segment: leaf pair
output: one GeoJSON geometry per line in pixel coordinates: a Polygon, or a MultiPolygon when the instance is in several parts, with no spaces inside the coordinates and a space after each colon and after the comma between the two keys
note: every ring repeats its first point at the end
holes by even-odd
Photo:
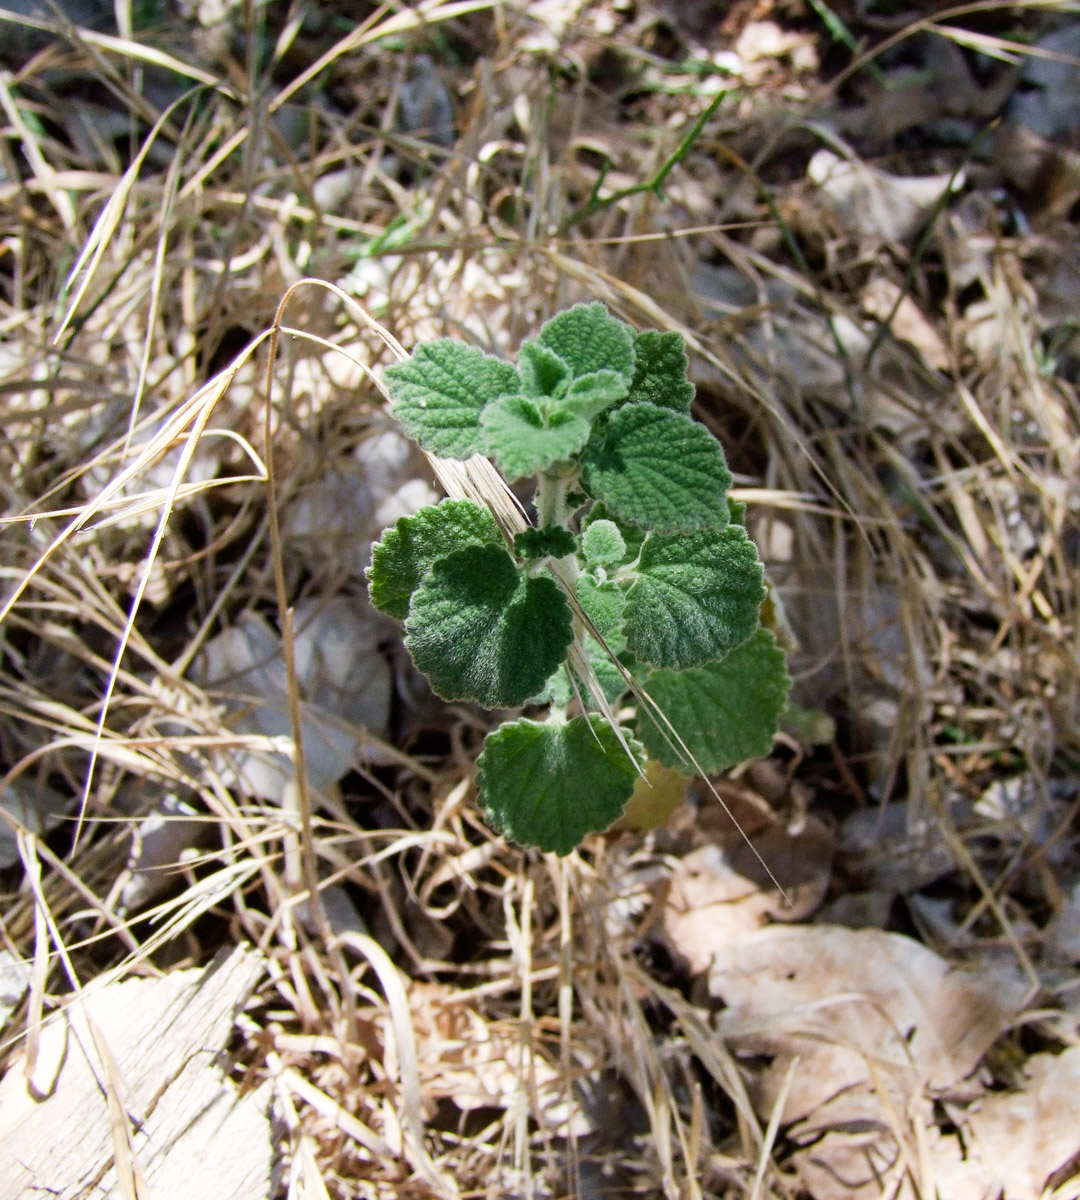
{"type": "Polygon", "coordinates": [[[694,389],[686,378],[687,358],[680,334],[647,330],[637,335],[598,303],[575,306],[544,324],[535,342],[523,343],[516,366],[447,338],[419,346],[409,361],[387,368],[394,413],[417,442],[430,453],[462,459],[478,453],[490,454],[510,481],[540,473],[564,463],[580,465],[585,488],[626,520],[661,533],[692,532],[726,520],[725,493],[731,482],[722,450],[710,433],[687,416],[694,389]]]}
{"type": "Polygon", "coordinates": [[[490,454],[510,480],[532,475],[577,455],[588,443],[594,418],[628,393],[634,374],[634,336],[628,325],[612,317],[601,304],[578,305],[544,324],[536,341],[522,344],[517,367],[448,338],[419,346],[410,360],[387,369],[395,415],[423,448],[435,454],[462,459],[478,453],[490,454]]]}
{"type": "Polygon", "coordinates": [[[479,801],[493,827],[511,839],[564,855],[577,846],[588,832],[604,829],[620,816],[635,787],[644,758],[642,744],[649,757],[686,774],[721,772],[740,762],[769,753],[790,686],[784,654],[769,631],[760,629],[721,661],[685,671],[662,670],[653,674],[644,688],[667,722],[643,711],[638,718],[638,741],[630,737],[621,745],[615,732],[597,714],[539,724],[524,718],[505,724],[487,737],[478,765],[479,801]]]}

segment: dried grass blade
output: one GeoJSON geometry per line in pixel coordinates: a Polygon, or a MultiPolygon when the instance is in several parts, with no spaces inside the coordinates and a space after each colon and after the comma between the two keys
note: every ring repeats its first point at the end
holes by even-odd
{"type": "MultiPolygon", "coordinates": [[[[267,331],[254,339],[229,366],[202,386],[166,422],[133,462],[109,482],[49,544],[30,568],[24,573],[14,591],[0,607],[0,625],[4,621],[51,557],[68,539],[90,521],[108,500],[122,490],[128,483],[165,453],[174,441],[187,435],[189,424],[198,423],[203,409],[212,410],[227,389],[234,375],[268,336],[267,331]]],[[[175,500],[182,476],[174,475],[173,486],[168,490],[175,500]]],[[[202,423],[210,417],[207,410],[202,423]]]]}
{"type": "Polygon", "coordinates": [[[213,88],[231,99],[238,100],[236,92],[222,79],[155,47],[119,37],[80,28],[76,31],[79,39],[92,46],[113,52],[125,57],[159,67],[213,88]]]}
{"type": "Polygon", "coordinates": [[[794,1081],[796,1072],[800,1064],[800,1058],[795,1056],[789,1066],[783,1080],[773,1107],[760,1150],[749,1200],[759,1200],[767,1171],[771,1163],[771,1153],[777,1137],[788,1097],[794,1081]]]}
{"type": "Polygon", "coordinates": [[[405,1149],[412,1165],[439,1194],[456,1200],[460,1193],[454,1181],[440,1172],[432,1161],[424,1144],[424,1128],[416,1040],[408,998],[401,976],[386,952],[372,937],[348,930],[334,939],[338,945],[348,947],[366,959],[374,970],[382,986],[389,1010],[396,1046],[405,1116],[405,1149]]]}
{"type": "Polygon", "coordinates": [[[287,1067],[281,1074],[281,1078],[296,1096],[329,1120],[341,1131],[378,1158],[383,1159],[391,1157],[392,1152],[385,1140],[324,1092],[294,1070],[287,1067]]]}
{"type": "Polygon", "coordinates": [[[56,185],[56,172],[46,160],[36,137],[24,120],[10,89],[12,77],[9,71],[0,71],[0,104],[19,139],[27,159],[44,192],[60,217],[66,230],[69,234],[74,232],[77,222],[74,206],[70,196],[56,185]]]}
{"type": "Polygon", "coordinates": [[[119,1185],[126,1200],[151,1200],[150,1192],[133,1146],[131,1121],[120,1099],[123,1084],[114,1056],[89,1015],[84,1009],[84,1016],[97,1054],[104,1068],[104,1087],[113,1152],[113,1163],[119,1185]]]}
{"type": "MultiPolygon", "coordinates": [[[[125,213],[131,193],[147,156],[161,130],[177,107],[196,94],[198,88],[185,93],[168,107],[149,132],[137,154],[118,182],[97,219],[64,285],[65,293],[75,287],[75,292],[53,338],[53,345],[57,344],[70,323],[92,281],[107,247],[125,213]]],[[[175,169],[170,165],[170,177],[175,169]]]]}
{"type": "MultiPolygon", "coordinates": [[[[30,974],[26,1023],[26,1045],[24,1063],[24,1075],[29,1082],[33,1079],[37,1063],[43,1014],[44,993],[49,970],[49,936],[43,904],[34,903],[34,955],[30,974]]],[[[41,870],[36,848],[36,835],[16,827],[17,845],[29,885],[36,899],[41,890],[41,870]]],[[[14,820],[5,812],[5,816],[14,824],[14,820]]]]}
{"type": "Polygon", "coordinates": [[[419,27],[445,21],[499,5],[502,0],[459,0],[453,3],[445,3],[441,0],[425,3],[413,8],[407,8],[376,24],[376,20],[385,11],[385,7],[378,10],[323,54],[319,59],[290,82],[270,103],[268,111],[272,114],[292,97],[296,92],[338,58],[386,37],[404,33],[419,27]]]}

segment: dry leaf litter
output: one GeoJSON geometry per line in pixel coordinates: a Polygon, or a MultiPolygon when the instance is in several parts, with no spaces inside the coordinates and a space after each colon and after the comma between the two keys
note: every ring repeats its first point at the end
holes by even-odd
{"type": "Polygon", "coordinates": [[[707,4],[618,0],[280,6],[12,3],[0,11],[0,488],[0,817],[0,1013],[4,1014],[0,1171],[3,1195],[273,1197],[934,1197],[952,1200],[1080,1196],[1080,904],[1077,578],[1080,553],[1080,262],[1077,239],[1080,24],[1063,2],[948,16],[935,5],[707,4]],[[472,807],[472,771],[489,714],[436,701],[364,594],[363,566],[380,530],[454,485],[513,511],[490,475],[434,472],[389,423],[378,382],[396,347],[448,334],[504,354],[562,305],[585,299],[688,338],[699,416],[722,437],[797,649],[795,702],[771,757],[690,789],[654,771],[621,824],[562,861],[523,853],[491,837],[472,807]],[[717,110],[680,158],[684,134],[712,102],[717,110]]]}

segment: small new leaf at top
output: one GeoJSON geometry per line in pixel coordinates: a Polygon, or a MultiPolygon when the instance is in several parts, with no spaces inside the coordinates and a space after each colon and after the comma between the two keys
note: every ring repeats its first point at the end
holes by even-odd
{"type": "Polygon", "coordinates": [[[521,381],[521,391],[524,396],[537,401],[545,400],[557,401],[566,393],[572,380],[572,373],[567,363],[554,351],[535,342],[527,341],[522,343],[518,355],[518,371],[521,381]]]}
{"type": "Polygon", "coordinates": [[[551,407],[520,394],[503,395],[485,407],[481,417],[482,436],[485,452],[493,457],[507,479],[513,481],[542,472],[556,463],[570,459],[582,450],[589,438],[592,427],[587,419],[560,407],[551,407]]]}
{"type": "Polygon", "coordinates": [[[626,395],[633,366],[633,335],[625,324],[611,317],[601,305],[580,305],[561,314],[543,327],[537,341],[522,343],[518,357],[520,392],[496,397],[485,406],[480,416],[482,446],[510,481],[533,475],[574,458],[587,443],[594,419],[626,395]]]}
{"type": "Polygon", "coordinates": [[[554,351],[569,368],[574,379],[603,370],[611,370],[624,377],[628,386],[633,377],[635,357],[633,331],[627,324],[612,316],[602,303],[577,304],[560,313],[543,325],[536,340],[539,345],[554,351]]]}

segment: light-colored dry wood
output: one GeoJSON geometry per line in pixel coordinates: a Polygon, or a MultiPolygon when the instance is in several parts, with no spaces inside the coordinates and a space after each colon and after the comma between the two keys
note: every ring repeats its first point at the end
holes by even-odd
{"type": "Polygon", "coordinates": [[[0,1084],[0,1200],[23,1200],[47,1195],[64,1200],[91,1200],[134,1195],[139,1199],[264,1200],[271,1193],[276,1154],[270,1118],[269,1084],[241,1097],[223,1071],[223,1052],[238,1012],[251,993],[263,968],[260,954],[242,946],[215,959],[207,969],[176,971],[157,979],[131,978],[79,997],[49,1019],[42,1028],[40,1062],[59,1064],[51,1079],[43,1079],[40,1068],[28,1082],[20,1057],[13,1060],[0,1084]]]}

